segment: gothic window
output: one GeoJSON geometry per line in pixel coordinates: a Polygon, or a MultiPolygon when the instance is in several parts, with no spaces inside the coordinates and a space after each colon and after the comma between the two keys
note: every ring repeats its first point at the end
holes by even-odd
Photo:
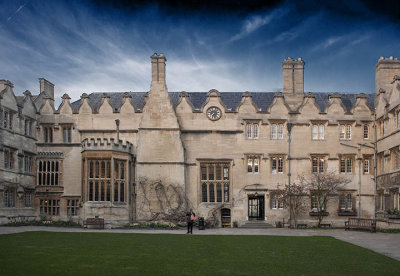
{"type": "Polygon", "coordinates": [[[274,174],[278,173],[281,174],[283,173],[284,163],[284,157],[282,156],[275,156],[271,158],[271,172],[274,174]]]}
{"type": "Polygon", "coordinates": [[[256,174],[259,173],[259,169],[260,157],[258,156],[248,156],[247,159],[247,172],[250,173],[256,174]]]}
{"type": "Polygon", "coordinates": [[[67,216],[78,216],[79,214],[79,200],[77,199],[67,199],[67,216]]]}
{"type": "Polygon", "coordinates": [[[38,163],[37,168],[37,185],[42,186],[58,186],[60,185],[61,177],[61,160],[53,160],[41,159],[36,163],[38,163]]]}
{"type": "Polygon", "coordinates": [[[24,158],[24,172],[31,173],[32,173],[33,165],[33,157],[28,155],[25,155],[24,158]]]}
{"type": "Polygon", "coordinates": [[[14,169],[15,163],[15,157],[16,151],[8,148],[4,148],[3,152],[4,154],[4,168],[7,169],[14,169]]]}
{"type": "Polygon", "coordinates": [[[324,157],[321,157],[316,156],[312,157],[312,173],[318,174],[319,173],[324,173],[325,171],[325,162],[324,157]]]}
{"type": "Polygon", "coordinates": [[[395,148],[396,149],[392,149],[391,151],[393,163],[393,169],[395,170],[400,169],[400,150],[399,150],[395,148]]]}
{"type": "Polygon", "coordinates": [[[46,198],[44,199],[40,199],[40,214],[42,215],[55,216],[59,216],[60,214],[60,200],[56,199],[50,199],[46,198]]]}
{"type": "Polygon", "coordinates": [[[51,126],[43,126],[43,135],[44,143],[53,143],[53,127],[51,126]]]}
{"type": "Polygon", "coordinates": [[[341,124],[340,127],[340,140],[351,140],[351,125],[349,124],[341,124]]]}
{"type": "Polygon", "coordinates": [[[315,140],[323,140],[324,138],[324,125],[322,124],[313,124],[312,127],[312,139],[315,140]]]}
{"type": "Polygon", "coordinates": [[[3,128],[9,129],[13,129],[13,115],[12,111],[10,111],[6,109],[4,109],[3,114],[3,128]]]}
{"type": "Polygon", "coordinates": [[[72,127],[70,126],[65,126],[61,129],[63,129],[63,142],[66,143],[71,143],[72,137],[71,139],[71,135],[72,127]]]}
{"type": "Polygon", "coordinates": [[[200,173],[201,179],[200,183],[201,191],[201,202],[229,202],[230,179],[229,174],[229,163],[221,162],[214,162],[208,163],[200,163],[200,173]]]}
{"type": "Polygon", "coordinates": [[[15,207],[15,190],[13,189],[8,189],[4,191],[4,206],[7,207],[15,207]]]}
{"type": "Polygon", "coordinates": [[[349,157],[343,156],[340,159],[340,173],[347,173],[351,174],[353,170],[353,157],[349,157]]]}
{"type": "Polygon", "coordinates": [[[32,207],[32,192],[25,192],[24,195],[24,199],[25,207],[32,207]]]}

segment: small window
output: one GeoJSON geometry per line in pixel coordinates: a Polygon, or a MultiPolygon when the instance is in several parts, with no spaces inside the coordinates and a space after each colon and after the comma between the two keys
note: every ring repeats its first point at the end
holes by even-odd
{"type": "Polygon", "coordinates": [[[72,127],[70,126],[67,126],[63,127],[63,142],[66,143],[71,143],[72,138],[71,137],[71,131],[72,127]]]}
{"type": "Polygon", "coordinates": [[[351,125],[349,124],[343,124],[345,125],[340,125],[340,140],[351,140],[351,125]]]}
{"type": "Polygon", "coordinates": [[[259,128],[258,124],[254,123],[255,124],[249,123],[247,124],[246,125],[246,135],[247,139],[258,139],[259,134],[259,128]]]}
{"type": "Polygon", "coordinates": [[[280,197],[276,194],[272,194],[271,197],[271,209],[283,209],[284,207],[284,203],[283,198],[280,197]]]}
{"type": "Polygon", "coordinates": [[[15,207],[15,191],[10,189],[4,191],[4,206],[7,207],[15,207]]]}
{"type": "Polygon", "coordinates": [[[24,197],[25,208],[26,207],[32,207],[32,192],[25,192],[24,197]]]}
{"type": "Polygon", "coordinates": [[[351,157],[342,157],[340,160],[340,172],[343,173],[347,173],[351,174],[353,170],[353,158],[351,157]]]}
{"type": "Polygon", "coordinates": [[[312,160],[312,173],[316,173],[314,174],[320,173],[324,173],[325,169],[325,161],[323,157],[313,157],[312,160]]]}
{"type": "Polygon", "coordinates": [[[365,159],[363,163],[363,170],[364,174],[369,174],[370,172],[370,161],[369,159],[365,159]]]}
{"type": "Polygon", "coordinates": [[[363,125],[363,138],[365,139],[369,139],[369,129],[368,125],[364,124],[366,125],[363,125]]]}
{"type": "Polygon", "coordinates": [[[352,211],[353,207],[353,199],[352,194],[348,193],[349,194],[341,194],[339,197],[339,209],[342,211],[352,211]]]}
{"type": "Polygon", "coordinates": [[[248,156],[247,161],[247,172],[249,173],[253,173],[257,174],[259,171],[259,158],[261,157],[255,156],[248,156]]]}
{"type": "Polygon", "coordinates": [[[53,127],[49,126],[44,126],[43,128],[44,142],[47,143],[53,143],[53,127]]]}
{"type": "Polygon", "coordinates": [[[322,124],[313,124],[312,127],[312,139],[315,140],[323,140],[324,138],[324,125],[322,124]]]}

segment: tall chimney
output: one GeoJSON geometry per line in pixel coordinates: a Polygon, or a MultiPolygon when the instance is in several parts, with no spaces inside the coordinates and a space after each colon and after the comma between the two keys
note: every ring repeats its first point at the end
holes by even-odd
{"type": "Polygon", "coordinates": [[[397,58],[393,58],[392,56],[388,58],[381,57],[375,67],[375,93],[378,94],[380,89],[384,89],[385,91],[389,92],[392,87],[392,85],[393,79],[395,75],[400,75],[400,60],[397,58]]]}
{"type": "Polygon", "coordinates": [[[53,101],[54,99],[54,84],[47,80],[43,78],[39,78],[40,86],[40,92],[45,92],[53,101]]]}
{"type": "Polygon", "coordinates": [[[159,54],[155,53],[151,56],[152,70],[152,83],[159,83],[164,84],[166,83],[165,76],[165,69],[166,63],[165,65],[166,59],[164,55],[165,54],[159,54]]]}
{"type": "Polygon", "coordinates": [[[304,91],[304,61],[300,58],[295,60],[289,57],[282,62],[283,82],[283,93],[288,95],[295,94],[299,94],[303,95],[304,91]]]}

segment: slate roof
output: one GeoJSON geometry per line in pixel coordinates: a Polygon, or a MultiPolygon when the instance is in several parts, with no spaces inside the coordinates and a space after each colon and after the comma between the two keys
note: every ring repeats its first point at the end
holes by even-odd
{"type": "MultiPolygon", "coordinates": [[[[275,92],[251,92],[253,102],[260,111],[266,111],[273,101],[275,92]]],[[[243,92],[220,92],[222,102],[223,102],[228,110],[235,111],[242,99],[243,92]]],[[[189,98],[195,109],[200,109],[202,105],[206,102],[208,92],[187,92],[189,98]]],[[[132,96],[131,101],[135,109],[142,109],[144,105],[147,92],[127,92],[132,96]]],[[[347,111],[350,111],[354,105],[358,94],[350,93],[339,93],[341,100],[347,111]]],[[[334,93],[322,93],[318,92],[316,93],[312,93],[315,97],[315,103],[319,106],[321,111],[324,111],[329,102],[329,95],[334,93]]],[[[110,103],[114,110],[118,110],[121,106],[123,102],[123,96],[125,92],[111,92],[106,94],[110,95],[110,103]]],[[[89,103],[95,112],[98,112],[98,110],[102,101],[103,92],[95,92],[88,95],[89,103]]],[[[179,103],[179,94],[182,92],[168,92],[174,108],[179,103]]],[[[373,111],[374,107],[374,94],[365,94],[367,98],[367,104],[373,111]]],[[[74,114],[77,113],[82,100],[81,99],[71,103],[74,114]]]]}

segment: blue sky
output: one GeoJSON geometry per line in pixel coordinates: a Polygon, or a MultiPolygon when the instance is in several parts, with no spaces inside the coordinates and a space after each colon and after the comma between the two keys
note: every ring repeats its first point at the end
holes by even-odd
{"type": "Polygon", "coordinates": [[[169,91],[207,91],[213,88],[223,91],[278,91],[282,89],[281,61],[289,56],[295,58],[302,57],[305,61],[305,90],[313,92],[359,92],[374,93],[374,66],[380,56],[400,57],[400,6],[398,1],[328,1],[323,4],[319,1],[305,0],[300,2],[292,1],[222,1],[216,4],[212,1],[127,1],[29,1],[1,1],[0,20],[0,79],[10,79],[15,85],[15,91],[19,94],[28,89],[36,94],[39,89],[38,78],[43,77],[56,84],[56,99],[67,93],[75,100],[84,92],[149,91],[151,78],[150,57],[154,52],[166,54],[167,60],[167,83],[169,91]]]}

